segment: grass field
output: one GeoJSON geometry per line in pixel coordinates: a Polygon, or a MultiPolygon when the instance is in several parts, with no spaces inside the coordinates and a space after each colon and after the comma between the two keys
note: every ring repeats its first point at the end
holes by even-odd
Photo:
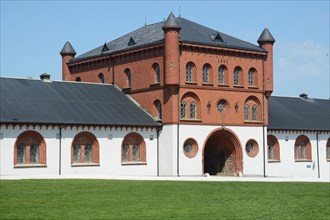
{"type": "Polygon", "coordinates": [[[1,180],[0,185],[0,219],[81,219],[325,219],[330,220],[330,183],[277,183],[245,182],[213,182],[159,181],[132,181],[110,180],[1,180]]]}

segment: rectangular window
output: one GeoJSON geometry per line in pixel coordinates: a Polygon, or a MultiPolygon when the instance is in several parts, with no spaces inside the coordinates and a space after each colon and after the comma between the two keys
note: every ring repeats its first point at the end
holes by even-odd
{"type": "Polygon", "coordinates": [[[74,163],[80,163],[81,161],[81,146],[79,145],[74,145],[73,154],[73,159],[74,163]]]}
{"type": "Polygon", "coordinates": [[[248,76],[248,80],[249,86],[254,86],[254,71],[252,70],[250,70],[248,76]]]}
{"type": "Polygon", "coordinates": [[[122,153],[122,162],[128,162],[129,160],[129,145],[125,144],[124,146],[123,144],[122,153]]]}
{"type": "Polygon", "coordinates": [[[218,78],[219,84],[223,85],[224,83],[224,69],[222,68],[219,69],[218,78]]]}
{"type": "Polygon", "coordinates": [[[133,159],[132,157],[133,161],[140,161],[140,146],[135,144],[134,146],[133,144],[133,159]]]}
{"type": "Polygon", "coordinates": [[[249,118],[249,105],[245,105],[244,108],[244,120],[248,120],[249,118]]]}
{"type": "Polygon", "coordinates": [[[192,102],[190,105],[190,118],[196,118],[196,103],[192,102]]]}
{"type": "Polygon", "coordinates": [[[85,163],[92,163],[92,159],[93,155],[92,152],[93,154],[92,149],[92,145],[86,145],[85,148],[85,163]]]}
{"type": "Polygon", "coordinates": [[[206,83],[209,81],[208,78],[208,67],[204,66],[206,67],[203,67],[203,82],[206,83]]]}
{"type": "Polygon", "coordinates": [[[186,102],[182,102],[181,105],[181,118],[186,118],[186,102]]]}
{"type": "Polygon", "coordinates": [[[39,163],[39,146],[40,145],[34,144],[30,146],[30,163],[39,163]]]}
{"type": "Polygon", "coordinates": [[[268,148],[268,159],[273,160],[275,159],[274,154],[274,145],[269,145],[268,148]]]}
{"type": "Polygon", "coordinates": [[[187,65],[186,68],[186,81],[188,82],[192,82],[192,65],[187,65]]]}
{"type": "Polygon", "coordinates": [[[160,69],[158,65],[156,65],[155,68],[155,82],[158,83],[160,82],[160,69]]]}
{"type": "Polygon", "coordinates": [[[239,69],[235,69],[234,72],[234,85],[239,85],[239,69]]]}
{"type": "Polygon", "coordinates": [[[23,144],[19,144],[17,147],[17,163],[20,164],[25,164],[26,162],[26,146],[23,144]]]}
{"type": "Polygon", "coordinates": [[[299,156],[299,146],[295,146],[295,159],[300,159],[299,156]]]}
{"type": "Polygon", "coordinates": [[[254,105],[252,107],[252,120],[257,120],[258,118],[258,114],[257,107],[258,106],[254,105]]]}
{"type": "Polygon", "coordinates": [[[302,143],[301,146],[301,155],[300,159],[306,159],[306,145],[302,143]]]}

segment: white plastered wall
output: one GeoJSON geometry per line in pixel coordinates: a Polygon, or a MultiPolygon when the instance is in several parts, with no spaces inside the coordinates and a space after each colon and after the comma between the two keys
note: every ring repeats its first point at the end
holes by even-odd
{"type": "Polygon", "coordinates": [[[157,176],[157,133],[156,129],[148,128],[139,129],[133,128],[100,128],[91,129],[80,127],[66,128],[62,129],[61,150],[61,167],[59,164],[60,139],[58,137],[59,133],[59,129],[56,125],[53,129],[50,125],[46,130],[45,126],[33,128],[32,126],[27,127],[23,126],[20,130],[20,126],[10,127],[1,126],[0,153],[0,176],[9,175],[13,176],[36,175],[42,176],[59,175],[60,171],[62,175],[103,175],[126,176],[132,175],[137,176],[157,176]],[[33,130],[39,133],[43,136],[46,143],[46,167],[22,168],[14,168],[13,162],[14,158],[14,147],[16,139],[21,133],[28,130],[33,130]],[[99,166],[71,166],[71,145],[75,135],[83,131],[87,131],[93,133],[97,138],[99,145],[99,166]],[[146,147],[146,164],[128,164],[122,165],[121,160],[121,145],[124,137],[131,132],[135,132],[141,135],[144,139],[146,147]]]}
{"type": "Polygon", "coordinates": [[[316,132],[298,132],[278,131],[276,132],[272,131],[267,133],[274,135],[278,140],[279,145],[280,149],[280,162],[267,162],[266,172],[267,176],[286,177],[309,178],[316,178],[329,179],[330,177],[330,162],[326,158],[326,144],[330,134],[329,132],[323,132],[318,135],[318,143],[317,141],[316,132]],[[309,138],[311,145],[311,151],[312,161],[295,161],[294,154],[294,149],[296,138],[301,135],[304,135],[309,138]],[[319,152],[316,150],[319,149],[319,152]]]}
{"type": "MultiPolygon", "coordinates": [[[[222,127],[216,126],[194,125],[180,125],[179,128],[179,176],[192,175],[203,175],[203,155],[204,145],[206,144],[207,138],[211,133],[218,129],[222,129],[222,127]],[[198,143],[198,152],[196,156],[192,158],[188,158],[183,151],[183,144],[188,138],[192,138],[198,143]]],[[[243,175],[254,175],[258,176],[263,175],[263,127],[237,127],[229,126],[224,129],[228,129],[237,136],[242,147],[243,163],[243,175]],[[256,157],[252,158],[247,155],[245,149],[245,144],[249,139],[253,139],[258,143],[259,151],[256,157]]],[[[161,168],[163,167],[167,168],[166,173],[161,172],[161,175],[176,175],[176,162],[177,146],[176,139],[177,135],[175,127],[178,125],[172,125],[172,128],[168,125],[165,129],[164,126],[160,138],[160,154],[161,168]],[[172,144],[172,147],[169,145],[172,144]]],[[[266,128],[264,133],[266,136],[266,128]]]]}

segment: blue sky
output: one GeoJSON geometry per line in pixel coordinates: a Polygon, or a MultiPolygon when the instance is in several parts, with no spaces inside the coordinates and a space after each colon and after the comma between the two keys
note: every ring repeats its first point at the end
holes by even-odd
{"type": "Polygon", "coordinates": [[[52,75],[52,79],[61,81],[61,57],[59,53],[66,41],[70,41],[78,55],[81,54],[143,26],[147,24],[155,23],[167,18],[171,10],[177,17],[181,11],[181,16],[195,22],[257,45],[257,40],[264,28],[268,28],[276,40],[274,47],[274,91],[273,95],[297,97],[302,93],[307,93],[310,97],[328,99],[330,95],[329,86],[330,82],[329,77],[329,0],[325,1],[7,1],[1,0],[1,76],[39,78],[40,74],[46,72],[52,75]]]}

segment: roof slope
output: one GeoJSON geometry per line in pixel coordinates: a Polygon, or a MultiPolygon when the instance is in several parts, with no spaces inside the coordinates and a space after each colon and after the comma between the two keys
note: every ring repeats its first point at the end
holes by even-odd
{"type": "Polygon", "coordinates": [[[1,91],[0,108],[0,122],[13,123],[68,124],[99,125],[119,125],[142,126],[160,126],[157,122],[132,101],[129,97],[124,94],[112,85],[71,82],[44,82],[40,80],[6,78],[0,77],[0,87],[1,91]]]}
{"type": "MultiPolygon", "coordinates": [[[[180,36],[180,41],[183,42],[222,47],[239,49],[262,52],[266,52],[264,49],[256,45],[238,39],[210,28],[204,26],[193,22],[189,20],[180,17],[175,19],[175,24],[181,27],[180,36]],[[214,40],[214,37],[219,34],[223,41],[223,42],[214,40]]],[[[112,53],[133,48],[149,45],[155,44],[164,41],[164,33],[162,28],[166,22],[158,22],[158,23],[147,25],[127,34],[112,41],[106,44],[109,49],[106,53],[112,53]],[[136,44],[129,46],[129,42],[132,37],[136,44]]],[[[102,51],[103,45],[102,45],[88,52],[74,58],[69,62],[73,62],[91,57],[97,56],[103,54],[102,51]]]]}
{"type": "Polygon", "coordinates": [[[269,99],[269,124],[268,129],[302,130],[327,131],[330,131],[330,100],[320,99],[303,98],[281,97],[275,97],[271,96],[269,99]]]}

